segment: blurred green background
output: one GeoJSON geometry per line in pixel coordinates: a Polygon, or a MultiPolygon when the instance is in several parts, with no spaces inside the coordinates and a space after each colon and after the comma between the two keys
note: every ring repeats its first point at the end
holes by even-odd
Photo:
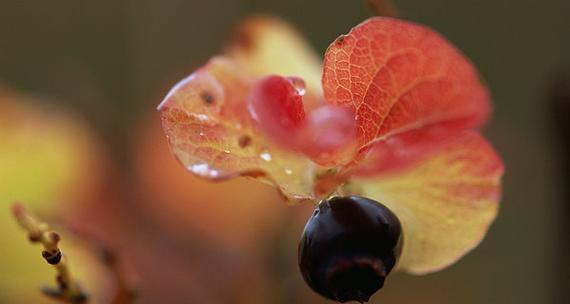
{"type": "MultiPolygon", "coordinates": [[[[567,303],[570,287],[569,250],[570,204],[568,167],[564,166],[567,155],[553,119],[553,87],[568,92],[570,83],[558,79],[570,71],[570,2],[561,0],[527,1],[523,0],[429,1],[395,0],[395,4],[401,17],[425,24],[439,31],[458,46],[475,63],[493,93],[495,107],[494,118],[485,131],[505,161],[504,195],[499,216],[482,245],[455,265],[436,274],[417,277],[401,274],[394,275],[381,293],[372,299],[378,303],[567,303]]],[[[372,14],[363,1],[346,1],[190,0],[110,0],[88,1],[66,0],[41,1],[21,0],[14,1],[2,0],[0,4],[0,82],[19,91],[46,97],[62,106],[77,112],[88,121],[111,150],[113,162],[127,171],[133,166],[129,148],[139,121],[151,113],[170,86],[220,51],[236,23],[244,17],[256,13],[266,13],[282,17],[296,25],[322,55],[329,42],[372,14]]],[[[294,257],[296,253],[296,242],[279,244],[279,249],[294,257]]],[[[293,234],[303,230],[300,221],[293,234]]],[[[293,298],[282,303],[300,302],[293,298]]],[[[561,115],[562,120],[570,120],[570,116],[561,115]]]]}

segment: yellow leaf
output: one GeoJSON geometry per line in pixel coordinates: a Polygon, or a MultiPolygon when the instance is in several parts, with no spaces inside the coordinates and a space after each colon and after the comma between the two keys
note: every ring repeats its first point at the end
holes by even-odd
{"type": "Polygon", "coordinates": [[[423,274],[439,270],[453,263],[479,244],[485,235],[488,228],[496,216],[500,197],[500,182],[503,171],[502,163],[491,146],[479,134],[469,132],[437,154],[404,172],[398,172],[393,175],[367,179],[354,179],[354,189],[360,194],[374,199],[389,207],[399,218],[404,228],[404,245],[399,268],[410,273],[423,274]]]}
{"type": "Polygon", "coordinates": [[[322,60],[313,50],[307,41],[291,26],[282,20],[271,17],[253,17],[247,19],[238,26],[235,37],[228,47],[227,55],[237,62],[247,68],[250,73],[259,76],[271,74],[277,74],[287,76],[297,76],[303,78],[309,87],[316,92],[321,92],[322,60]]]}

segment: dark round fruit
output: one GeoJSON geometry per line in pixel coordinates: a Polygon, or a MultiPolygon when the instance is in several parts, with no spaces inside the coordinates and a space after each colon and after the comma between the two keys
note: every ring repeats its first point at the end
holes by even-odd
{"type": "Polygon", "coordinates": [[[355,300],[362,303],[368,301],[371,295],[382,287],[386,277],[397,263],[401,250],[401,225],[397,217],[385,206],[373,200],[357,196],[347,196],[345,197],[334,197],[320,202],[305,227],[299,246],[298,256],[300,268],[303,276],[308,285],[316,292],[327,298],[342,302],[355,300]]]}

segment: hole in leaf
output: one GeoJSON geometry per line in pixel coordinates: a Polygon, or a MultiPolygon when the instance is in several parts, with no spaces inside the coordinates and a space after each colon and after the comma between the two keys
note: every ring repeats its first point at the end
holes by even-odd
{"type": "Polygon", "coordinates": [[[243,135],[238,139],[238,143],[241,148],[243,148],[248,147],[251,143],[252,140],[250,139],[252,138],[247,135],[243,135]]]}
{"type": "Polygon", "coordinates": [[[205,104],[210,105],[214,103],[215,102],[215,98],[214,97],[211,93],[207,91],[203,91],[200,95],[201,99],[203,100],[205,104]]]}

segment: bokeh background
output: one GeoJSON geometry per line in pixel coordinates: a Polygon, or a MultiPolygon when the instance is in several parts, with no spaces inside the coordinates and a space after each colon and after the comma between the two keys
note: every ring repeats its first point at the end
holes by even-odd
{"type": "MultiPolygon", "coordinates": [[[[332,40],[372,14],[363,1],[176,0],[18,1],[0,0],[0,230],[0,303],[43,303],[38,286],[52,282],[53,273],[40,258],[40,249],[29,244],[8,213],[11,200],[20,199],[62,230],[65,245],[76,270],[97,301],[109,300],[105,292],[113,279],[80,236],[87,231],[103,239],[120,256],[125,273],[138,288],[139,303],[326,303],[304,285],[296,266],[297,241],[312,206],[287,207],[270,188],[245,179],[213,185],[190,177],[170,156],[159,128],[158,114],[153,110],[171,85],[220,51],[238,20],[255,13],[268,13],[287,19],[303,32],[321,55],[332,40]]],[[[400,16],[426,24],[444,34],[474,61],[494,95],[495,117],[485,131],[505,161],[504,194],[500,214],[482,245],[449,269],[428,276],[392,275],[382,292],[371,299],[375,303],[567,303],[570,286],[570,105],[570,2],[561,0],[528,1],[524,0],[432,1],[394,0],[400,16]]]]}

